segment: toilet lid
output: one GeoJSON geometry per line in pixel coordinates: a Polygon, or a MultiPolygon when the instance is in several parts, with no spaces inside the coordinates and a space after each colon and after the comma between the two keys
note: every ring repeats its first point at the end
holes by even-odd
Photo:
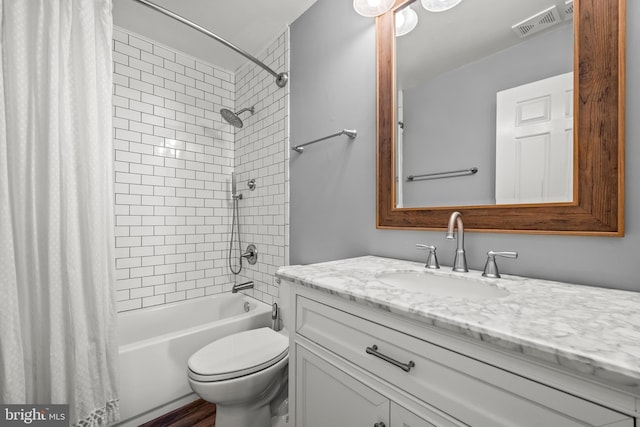
{"type": "Polygon", "coordinates": [[[207,345],[192,355],[188,360],[189,376],[199,381],[219,381],[248,375],[271,366],[284,358],[288,353],[288,347],[289,341],[287,337],[269,328],[265,327],[233,334],[217,340],[207,345]]]}

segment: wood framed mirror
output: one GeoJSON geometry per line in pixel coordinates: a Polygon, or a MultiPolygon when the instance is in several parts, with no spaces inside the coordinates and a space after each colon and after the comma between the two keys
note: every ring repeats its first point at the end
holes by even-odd
{"type": "Polygon", "coordinates": [[[624,131],[625,83],[625,0],[574,0],[574,134],[573,201],[560,203],[399,208],[395,206],[395,145],[396,131],[395,12],[413,0],[397,0],[392,10],[376,18],[377,48],[377,228],[386,229],[438,230],[446,228],[449,215],[454,211],[462,212],[466,230],[472,231],[545,234],[624,236],[624,131]]]}

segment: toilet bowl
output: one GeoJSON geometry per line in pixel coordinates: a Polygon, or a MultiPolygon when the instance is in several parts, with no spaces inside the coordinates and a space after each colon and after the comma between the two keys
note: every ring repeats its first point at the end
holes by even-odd
{"type": "Polygon", "coordinates": [[[188,361],[188,380],[192,390],[203,399],[216,404],[216,427],[271,427],[271,402],[286,385],[287,374],[289,338],[285,330],[277,332],[269,328],[259,328],[226,336],[207,345],[192,355],[188,361]]]}

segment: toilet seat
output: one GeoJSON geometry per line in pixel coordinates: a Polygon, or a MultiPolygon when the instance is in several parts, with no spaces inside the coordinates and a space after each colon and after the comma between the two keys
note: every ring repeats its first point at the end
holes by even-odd
{"type": "Polygon", "coordinates": [[[246,376],[263,370],[275,364],[287,356],[289,342],[285,335],[276,332],[269,328],[262,328],[245,331],[227,336],[210,343],[192,355],[188,361],[188,375],[192,380],[204,382],[216,382],[246,376]]]}

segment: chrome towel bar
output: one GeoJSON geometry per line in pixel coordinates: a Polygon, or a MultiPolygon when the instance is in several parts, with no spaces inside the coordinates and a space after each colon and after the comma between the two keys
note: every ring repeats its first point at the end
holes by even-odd
{"type": "Polygon", "coordinates": [[[406,181],[425,180],[434,179],[455,177],[460,176],[472,175],[478,172],[478,167],[471,167],[473,168],[451,171],[430,173],[417,175],[408,175],[406,181]]]}
{"type": "Polygon", "coordinates": [[[346,135],[351,139],[356,138],[357,134],[357,130],[352,130],[344,129],[341,131],[309,142],[292,147],[292,151],[293,150],[299,153],[303,153],[304,147],[324,140],[338,136],[342,135],[346,135]]]}

